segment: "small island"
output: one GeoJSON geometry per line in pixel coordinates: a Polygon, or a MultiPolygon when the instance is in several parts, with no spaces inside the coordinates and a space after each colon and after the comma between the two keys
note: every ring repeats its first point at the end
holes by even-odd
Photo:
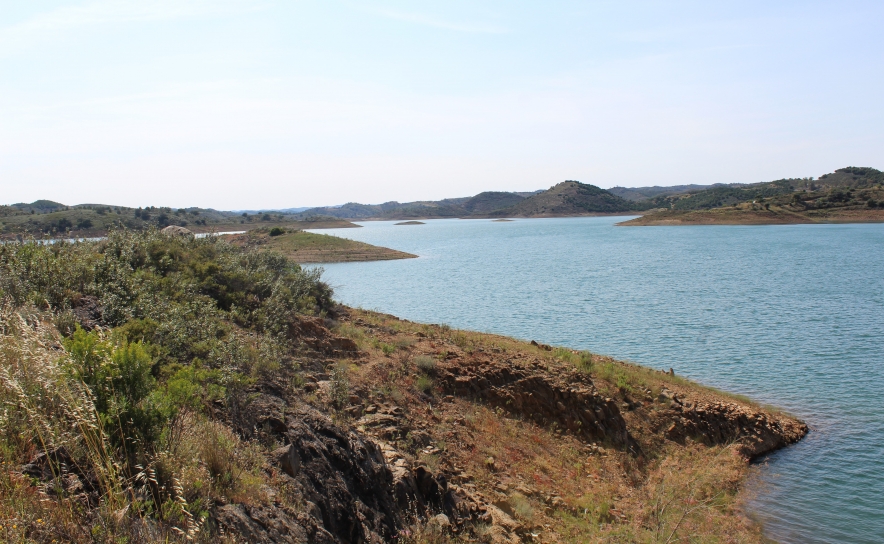
{"type": "Polygon", "coordinates": [[[408,221],[407,221],[396,223],[395,222],[394,226],[401,226],[420,225],[424,225],[425,223],[420,221],[412,220],[408,221]]]}

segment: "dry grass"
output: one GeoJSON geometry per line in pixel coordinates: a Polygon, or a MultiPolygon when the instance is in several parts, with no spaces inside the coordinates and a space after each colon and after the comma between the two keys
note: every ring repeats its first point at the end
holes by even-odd
{"type": "MultiPolygon", "coordinates": [[[[645,455],[638,458],[616,449],[594,448],[553,426],[545,427],[505,412],[465,400],[432,403],[433,424],[428,427],[435,445],[445,452],[423,462],[455,473],[448,479],[454,484],[468,487],[491,501],[505,501],[513,516],[541,542],[762,542],[758,528],[741,515],[738,492],[749,468],[734,446],[714,447],[688,442],[685,446],[651,437],[642,438],[648,427],[633,427],[631,431],[642,444],[645,455]]],[[[357,311],[351,316],[368,327],[362,327],[365,344],[395,346],[401,338],[421,338],[409,346],[414,361],[436,361],[449,353],[474,353],[535,360],[552,372],[566,364],[589,373],[599,390],[616,398],[623,391],[688,388],[696,394],[723,400],[744,399],[701,386],[678,376],[588,353],[559,348],[550,349],[505,337],[406,322],[377,313],[357,311]]],[[[353,376],[354,386],[375,391],[380,401],[394,402],[417,414],[425,413],[425,401],[404,391],[394,400],[390,383],[413,384],[428,372],[414,364],[405,376],[381,349],[372,349],[353,376]]],[[[412,541],[442,542],[433,532],[412,534],[412,541]]],[[[472,535],[482,541],[482,531],[475,529],[472,535]]]]}
{"type": "Polygon", "coordinates": [[[249,504],[262,500],[260,471],[265,463],[263,453],[255,444],[242,443],[227,427],[187,412],[172,422],[156,455],[139,473],[127,477],[115,460],[88,389],[66,370],[70,362],[50,321],[37,312],[18,312],[6,307],[0,308],[0,488],[0,542],[168,542],[204,540],[201,533],[210,505],[220,497],[249,504]],[[35,482],[17,472],[38,453],[63,449],[68,452],[76,467],[50,463],[54,478],[47,483],[35,482]],[[72,495],[60,484],[67,471],[94,476],[99,485],[92,507],[85,505],[83,495],[72,495]],[[148,514],[164,521],[162,526],[145,523],[148,514]]]}

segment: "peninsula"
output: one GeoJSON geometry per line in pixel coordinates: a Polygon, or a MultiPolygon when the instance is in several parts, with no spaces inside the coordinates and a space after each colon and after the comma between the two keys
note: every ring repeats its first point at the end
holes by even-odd
{"type": "Polygon", "coordinates": [[[286,230],[277,227],[270,229],[255,229],[243,234],[231,236],[232,242],[242,247],[273,251],[284,255],[297,263],[323,263],[390,260],[416,258],[417,255],[334,236],[295,230],[286,230]]]}
{"type": "Polygon", "coordinates": [[[305,270],[281,254],[239,245],[221,237],[200,238],[149,231],[112,230],[103,241],[53,244],[0,243],[0,288],[8,300],[0,310],[0,403],[17,408],[1,412],[0,532],[7,541],[106,541],[221,542],[225,541],[346,543],[355,542],[589,542],[675,540],[763,542],[759,528],[742,516],[739,492],[751,459],[800,440],[808,428],[793,417],[682,379],[674,372],[649,369],[588,352],[408,321],[339,305],[317,270],[305,270]]]}
{"type": "Polygon", "coordinates": [[[737,225],[880,222],[884,221],[884,173],[875,169],[850,167],[822,176],[818,179],[787,179],[766,183],[743,186],[722,186],[675,195],[656,197],[652,200],[667,207],[652,210],[644,216],[618,224],[626,226],[671,225],[737,225]]]}

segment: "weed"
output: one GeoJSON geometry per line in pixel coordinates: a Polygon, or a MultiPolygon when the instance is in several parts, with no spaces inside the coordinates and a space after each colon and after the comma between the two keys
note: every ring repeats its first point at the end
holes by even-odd
{"type": "Polygon", "coordinates": [[[414,358],[415,365],[419,371],[423,373],[428,375],[432,375],[435,371],[436,367],[436,360],[432,357],[425,355],[419,355],[414,358]]]}
{"type": "Polygon", "coordinates": [[[341,410],[349,404],[349,382],[347,374],[347,369],[344,363],[332,365],[330,372],[330,399],[333,406],[339,410],[341,410]]]}
{"type": "Polygon", "coordinates": [[[425,393],[429,393],[432,389],[434,387],[434,383],[433,379],[426,375],[422,375],[418,377],[415,383],[415,387],[419,390],[425,393]]]}

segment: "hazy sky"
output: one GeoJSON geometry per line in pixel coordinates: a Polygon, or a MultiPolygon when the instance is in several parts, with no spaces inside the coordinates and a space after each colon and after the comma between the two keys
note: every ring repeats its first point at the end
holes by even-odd
{"type": "Polygon", "coordinates": [[[604,187],[754,181],[820,175],[846,165],[884,167],[884,1],[517,1],[340,1],[336,0],[0,1],[0,203],[47,198],[69,204],[88,202],[129,205],[203,206],[224,209],[265,208],[467,196],[486,190],[533,190],[571,178],[604,187]]]}

